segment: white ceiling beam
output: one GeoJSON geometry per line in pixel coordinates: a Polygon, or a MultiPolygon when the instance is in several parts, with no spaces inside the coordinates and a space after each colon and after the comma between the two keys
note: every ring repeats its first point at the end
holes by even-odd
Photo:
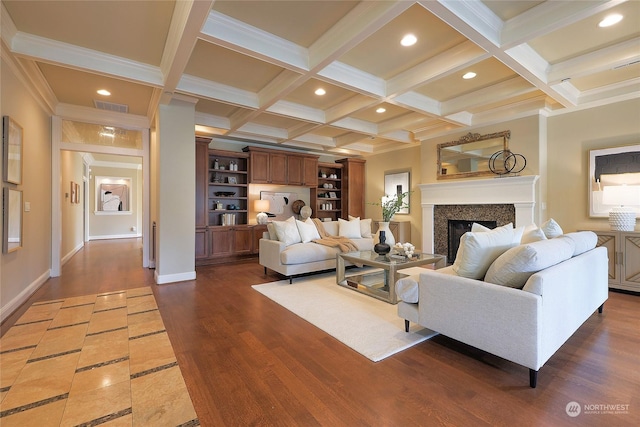
{"type": "Polygon", "coordinates": [[[334,138],[336,147],[342,147],[348,145],[367,139],[371,139],[373,137],[363,135],[358,133],[348,133],[334,138]]]}
{"type": "Polygon", "coordinates": [[[407,92],[388,101],[396,105],[428,115],[441,116],[441,103],[433,99],[416,92],[407,92]]]}
{"type": "Polygon", "coordinates": [[[290,117],[295,119],[309,121],[317,123],[325,123],[325,118],[324,111],[314,108],[288,101],[280,100],[265,111],[289,117],[290,117]]]}
{"type": "Polygon", "coordinates": [[[340,62],[334,62],[318,72],[318,76],[329,82],[364,95],[377,97],[381,99],[386,96],[386,82],[382,79],[373,75],[340,62]]]}
{"type": "Polygon", "coordinates": [[[255,93],[239,89],[226,85],[197,77],[185,74],[177,85],[176,90],[198,97],[201,97],[223,102],[254,109],[259,107],[258,102],[258,97],[255,93]]]}
{"type": "Polygon", "coordinates": [[[341,103],[334,106],[326,110],[325,115],[326,123],[331,123],[349,116],[375,105],[379,104],[379,101],[365,96],[354,96],[341,103]]]}
{"type": "Polygon", "coordinates": [[[518,76],[505,81],[452,99],[443,103],[442,114],[445,116],[462,111],[468,111],[488,103],[494,103],[499,99],[508,99],[520,95],[536,91],[537,89],[533,87],[525,80],[518,76]]]}
{"type": "Polygon", "coordinates": [[[490,57],[490,55],[470,41],[466,41],[396,76],[387,82],[386,96],[391,97],[411,90],[437,79],[445,77],[460,70],[490,57]]]}
{"type": "Polygon", "coordinates": [[[397,129],[405,129],[409,130],[417,128],[423,123],[432,121],[434,118],[422,115],[418,113],[409,113],[393,119],[387,120],[378,124],[378,131],[380,134],[384,134],[388,132],[391,132],[397,129]]]}
{"type": "Polygon", "coordinates": [[[547,79],[550,84],[555,84],[568,78],[577,78],[608,70],[635,62],[640,61],[640,36],[636,38],[611,46],[568,60],[550,66],[547,79]]]}
{"type": "Polygon", "coordinates": [[[183,0],[175,3],[174,9],[161,61],[160,68],[164,77],[164,91],[168,92],[162,102],[168,104],[170,95],[175,89],[189,61],[191,55],[195,46],[202,27],[207,18],[214,0],[205,1],[183,0]]]}
{"type": "Polygon", "coordinates": [[[98,124],[114,126],[123,128],[138,129],[146,129],[151,127],[149,119],[145,116],[136,115],[128,113],[124,113],[113,111],[108,111],[95,108],[62,103],[58,103],[55,110],[54,114],[66,119],[98,124]]]}
{"type": "Polygon", "coordinates": [[[555,31],[613,7],[626,0],[602,0],[600,1],[547,1],[540,4],[507,21],[504,25],[501,37],[501,45],[504,50],[528,42],[533,39],[555,31]]]}
{"type": "Polygon", "coordinates": [[[335,127],[348,130],[350,131],[363,133],[367,135],[377,135],[378,132],[376,124],[364,121],[359,119],[351,118],[347,117],[336,121],[332,123],[332,126],[335,127]]]}
{"type": "Polygon", "coordinates": [[[409,143],[414,142],[413,133],[408,131],[399,129],[393,131],[382,133],[384,132],[379,132],[379,137],[397,142],[404,143],[409,143]]]}
{"type": "Polygon", "coordinates": [[[69,68],[92,72],[99,74],[111,76],[132,82],[144,84],[156,87],[163,87],[163,78],[160,68],[124,58],[69,44],[29,34],[19,32],[13,37],[11,49],[14,54],[42,62],[65,66],[69,68]]]}
{"type": "Polygon", "coordinates": [[[209,114],[207,114],[196,111],[195,116],[195,121],[196,125],[200,125],[213,128],[229,130],[231,127],[230,121],[227,117],[216,116],[209,114]]]}
{"type": "Polygon", "coordinates": [[[326,67],[388,23],[410,7],[413,3],[402,0],[394,0],[392,1],[367,1],[361,2],[329,30],[318,39],[309,49],[309,70],[318,70],[326,67]]]}
{"type": "Polygon", "coordinates": [[[201,35],[202,39],[278,66],[301,72],[309,70],[307,49],[277,36],[212,10],[209,15],[202,29],[201,35]]]}
{"type": "Polygon", "coordinates": [[[246,134],[257,135],[269,137],[274,138],[278,140],[282,140],[287,139],[288,135],[286,129],[283,129],[264,125],[253,123],[247,123],[237,129],[237,131],[246,134]]]}
{"type": "Polygon", "coordinates": [[[578,105],[598,103],[603,101],[614,102],[620,102],[627,99],[631,99],[640,96],[640,77],[599,88],[581,92],[578,99],[578,105]]]}

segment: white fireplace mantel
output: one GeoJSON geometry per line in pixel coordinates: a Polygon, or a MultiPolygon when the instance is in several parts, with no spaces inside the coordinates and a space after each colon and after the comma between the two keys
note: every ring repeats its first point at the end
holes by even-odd
{"type": "Polygon", "coordinates": [[[434,253],[434,206],[443,205],[503,204],[514,204],[515,210],[516,226],[525,226],[535,222],[535,209],[538,192],[536,186],[539,176],[535,175],[508,177],[486,179],[441,182],[428,184],[420,184],[421,195],[423,240],[422,245],[423,251],[427,253],[434,253]]]}

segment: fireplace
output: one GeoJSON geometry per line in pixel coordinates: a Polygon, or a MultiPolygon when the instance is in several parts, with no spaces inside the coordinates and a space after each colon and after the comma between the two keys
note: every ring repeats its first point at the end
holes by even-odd
{"type": "Polygon", "coordinates": [[[539,221],[539,191],[537,184],[539,177],[534,175],[486,179],[449,181],[426,184],[420,184],[422,213],[422,251],[428,253],[448,254],[447,232],[449,219],[465,220],[471,218],[480,221],[496,221],[497,227],[512,222],[516,226],[525,226],[539,221]],[[440,214],[443,209],[454,213],[440,214]]]}
{"type": "Polygon", "coordinates": [[[473,223],[477,223],[493,230],[497,225],[496,221],[466,220],[448,220],[447,247],[448,247],[447,254],[447,260],[450,265],[454,263],[459,246],[461,237],[467,232],[471,231],[473,223]]]}

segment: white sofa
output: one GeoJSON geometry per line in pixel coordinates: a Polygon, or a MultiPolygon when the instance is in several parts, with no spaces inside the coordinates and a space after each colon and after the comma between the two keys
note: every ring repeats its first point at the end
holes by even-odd
{"type": "MultiPolygon", "coordinates": [[[[336,268],[336,255],[340,252],[339,249],[312,242],[288,244],[279,240],[270,223],[269,226],[270,232],[265,232],[259,242],[259,263],[265,268],[265,275],[268,268],[287,277],[291,283],[294,276],[336,268]]],[[[374,245],[374,238],[371,232],[371,220],[362,220],[358,237],[352,234],[347,236],[360,250],[372,250],[374,245]]],[[[322,222],[327,233],[334,236],[340,236],[348,233],[340,233],[340,225],[341,221],[322,222]]]]}
{"type": "Polygon", "coordinates": [[[538,371],[545,363],[597,309],[600,313],[608,295],[608,257],[606,248],[594,246],[598,238],[592,232],[580,232],[515,247],[504,252],[493,261],[483,280],[457,276],[453,265],[437,271],[427,270],[415,278],[416,284],[409,278],[399,280],[396,284],[399,297],[404,300],[397,305],[398,315],[405,320],[405,327],[408,332],[409,322],[414,322],[454,339],[529,368],[530,372],[530,386],[535,389],[538,371]],[[560,245],[571,244],[570,239],[578,237],[568,258],[556,263],[549,259],[557,255],[560,245]],[[509,261],[509,254],[528,252],[526,258],[533,268],[514,267],[509,261]],[[524,286],[489,283],[487,279],[498,282],[498,275],[509,278],[519,277],[524,286]],[[536,272],[544,262],[551,265],[536,272]]]}

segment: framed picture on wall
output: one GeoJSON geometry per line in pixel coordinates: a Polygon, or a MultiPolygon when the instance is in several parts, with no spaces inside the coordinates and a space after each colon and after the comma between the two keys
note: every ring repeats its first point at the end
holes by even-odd
{"type": "MultiPolygon", "coordinates": [[[[410,191],[410,171],[400,171],[396,172],[393,171],[389,172],[385,172],[384,181],[385,196],[392,197],[410,191]]],[[[410,208],[408,207],[402,209],[397,212],[399,214],[410,214],[410,208]]]]}
{"type": "Polygon", "coordinates": [[[76,192],[76,182],[75,184],[72,180],[70,183],[70,203],[75,204],[76,202],[77,193],[76,192]]]}
{"type": "Polygon", "coordinates": [[[5,182],[11,183],[19,185],[22,184],[22,169],[23,147],[23,129],[19,124],[8,116],[3,116],[3,178],[5,182]]]}
{"type": "Polygon", "coordinates": [[[131,214],[131,202],[132,198],[131,189],[131,178],[119,177],[104,177],[98,176],[95,178],[96,188],[96,203],[95,214],[100,215],[108,215],[131,214]]]}
{"type": "MultiPolygon", "coordinates": [[[[609,205],[604,203],[603,198],[606,187],[626,185],[629,186],[640,186],[640,144],[627,146],[594,150],[589,150],[589,180],[588,184],[589,206],[589,213],[590,217],[608,217],[610,210],[614,207],[620,205],[609,205]]],[[[636,215],[640,215],[640,206],[629,206],[636,210],[636,215]]]]}

